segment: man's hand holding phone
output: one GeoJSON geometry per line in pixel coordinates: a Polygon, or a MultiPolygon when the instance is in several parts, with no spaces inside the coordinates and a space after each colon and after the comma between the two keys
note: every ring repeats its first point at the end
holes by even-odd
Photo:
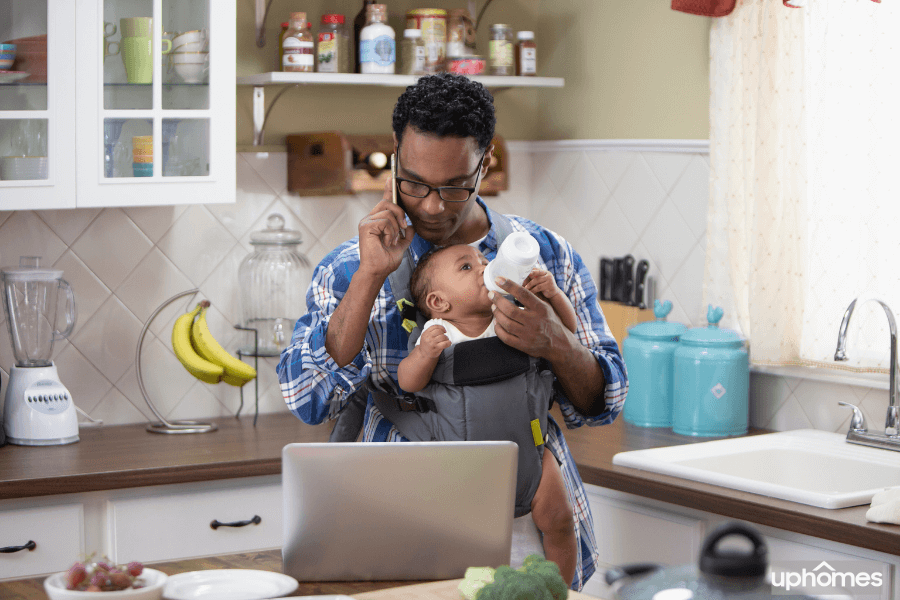
{"type": "Polygon", "coordinates": [[[406,215],[397,200],[396,178],[396,165],[392,154],[391,161],[391,177],[386,180],[382,199],[359,224],[360,271],[371,273],[383,280],[398,267],[404,253],[412,241],[415,232],[411,225],[407,224],[406,215]]]}

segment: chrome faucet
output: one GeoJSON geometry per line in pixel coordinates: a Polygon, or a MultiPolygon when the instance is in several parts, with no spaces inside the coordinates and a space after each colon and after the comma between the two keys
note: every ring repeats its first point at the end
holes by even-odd
{"type": "MultiPolygon", "coordinates": [[[[839,404],[851,407],[855,411],[847,437],[847,441],[853,443],[872,446],[900,451],[900,430],[898,430],[898,421],[900,421],[900,390],[898,390],[897,371],[898,363],[897,328],[894,314],[884,301],[873,298],[867,298],[862,301],[874,300],[880,304],[885,312],[889,322],[890,340],[889,403],[885,424],[885,433],[869,432],[866,427],[864,419],[858,407],[848,403],[840,402],[839,404]]],[[[850,319],[859,299],[854,299],[847,308],[840,325],[836,351],[834,357],[834,361],[846,361],[846,337],[850,319]]]]}

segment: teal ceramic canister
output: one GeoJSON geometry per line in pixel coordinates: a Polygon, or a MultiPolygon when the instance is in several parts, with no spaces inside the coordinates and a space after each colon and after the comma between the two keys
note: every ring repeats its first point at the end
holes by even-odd
{"type": "Polygon", "coordinates": [[[724,314],[720,307],[713,308],[710,304],[707,315],[709,326],[690,329],[682,335],[674,356],[675,371],[674,376],[673,431],[680,435],[711,437],[745,434],[748,429],[749,401],[749,359],[745,341],[736,331],[719,328],[718,323],[724,314]]]}
{"type": "Polygon", "coordinates": [[[661,302],[657,299],[654,304],[655,321],[644,322],[631,327],[623,343],[623,353],[629,380],[629,388],[623,412],[626,421],[637,426],[648,427],[672,427],[674,356],[680,337],[687,329],[685,325],[677,322],[669,322],[665,319],[673,307],[670,301],[661,302]]]}

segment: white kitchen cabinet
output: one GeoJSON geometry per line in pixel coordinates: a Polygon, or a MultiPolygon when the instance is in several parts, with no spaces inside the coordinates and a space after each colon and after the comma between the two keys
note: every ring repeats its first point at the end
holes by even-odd
{"type": "Polygon", "coordinates": [[[275,548],[280,547],[282,538],[282,503],[280,482],[266,485],[256,485],[161,495],[150,492],[138,497],[120,498],[108,501],[106,510],[109,557],[118,562],[126,562],[139,555],[142,561],[158,561],[188,557],[205,556],[275,548]],[[242,524],[238,526],[210,526],[215,522],[219,523],[242,524]]]}
{"type": "Polygon", "coordinates": [[[146,562],[281,548],[282,542],[282,496],[280,475],[192,483],[166,485],[0,501],[0,547],[21,546],[34,539],[36,549],[0,555],[0,580],[45,575],[64,570],[88,554],[96,552],[118,562],[146,562]],[[210,527],[213,520],[228,523],[249,520],[258,515],[261,522],[241,527],[210,527]]]}
{"type": "Polygon", "coordinates": [[[0,8],[0,42],[20,40],[16,66],[25,60],[26,69],[46,63],[46,74],[30,73],[24,80],[0,73],[0,210],[8,210],[234,202],[236,0],[12,0],[0,8]],[[47,157],[45,172],[13,173],[3,161],[7,156],[47,157]],[[202,31],[207,50],[181,46],[163,55],[175,33],[202,31]],[[151,36],[125,35],[121,18],[153,18],[151,36]],[[169,65],[169,61],[199,60],[209,68],[193,76],[169,65]],[[136,159],[137,136],[152,136],[152,150],[136,159]],[[147,77],[140,77],[138,65],[146,65],[147,77]],[[201,53],[187,56],[185,49],[201,53]],[[46,59],[40,57],[42,42],[46,59]],[[152,164],[150,169],[135,164],[152,164]]]}
{"type": "Polygon", "coordinates": [[[4,509],[0,506],[0,547],[5,549],[22,547],[33,541],[35,548],[0,554],[0,579],[24,577],[68,569],[76,557],[84,554],[84,533],[83,504],[75,502],[36,508],[4,509]]]}
{"type": "MultiPolygon", "coordinates": [[[[603,564],[598,572],[586,584],[584,592],[591,596],[605,598],[614,596],[603,580],[603,569],[610,566],[641,562],[653,562],[668,566],[697,564],[701,545],[708,532],[727,519],[722,516],[586,484],[587,497],[591,507],[597,540],[603,564]]],[[[852,560],[852,568],[881,573],[884,584],[867,597],[888,600],[900,597],[900,584],[896,580],[900,572],[899,557],[747,522],[764,537],[769,553],[769,564],[779,568],[794,565],[799,561],[808,569],[814,569],[822,560],[839,567],[852,560]]]]}

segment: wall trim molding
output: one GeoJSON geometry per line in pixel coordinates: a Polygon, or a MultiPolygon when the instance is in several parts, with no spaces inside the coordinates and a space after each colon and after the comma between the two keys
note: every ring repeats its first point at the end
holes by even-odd
{"type": "Polygon", "coordinates": [[[522,152],[586,151],[620,151],[643,152],[663,152],[701,154],[709,154],[709,140],[669,139],[589,139],[585,140],[520,141],[507,141],[506,144],[511,151],[522,152]]]}

